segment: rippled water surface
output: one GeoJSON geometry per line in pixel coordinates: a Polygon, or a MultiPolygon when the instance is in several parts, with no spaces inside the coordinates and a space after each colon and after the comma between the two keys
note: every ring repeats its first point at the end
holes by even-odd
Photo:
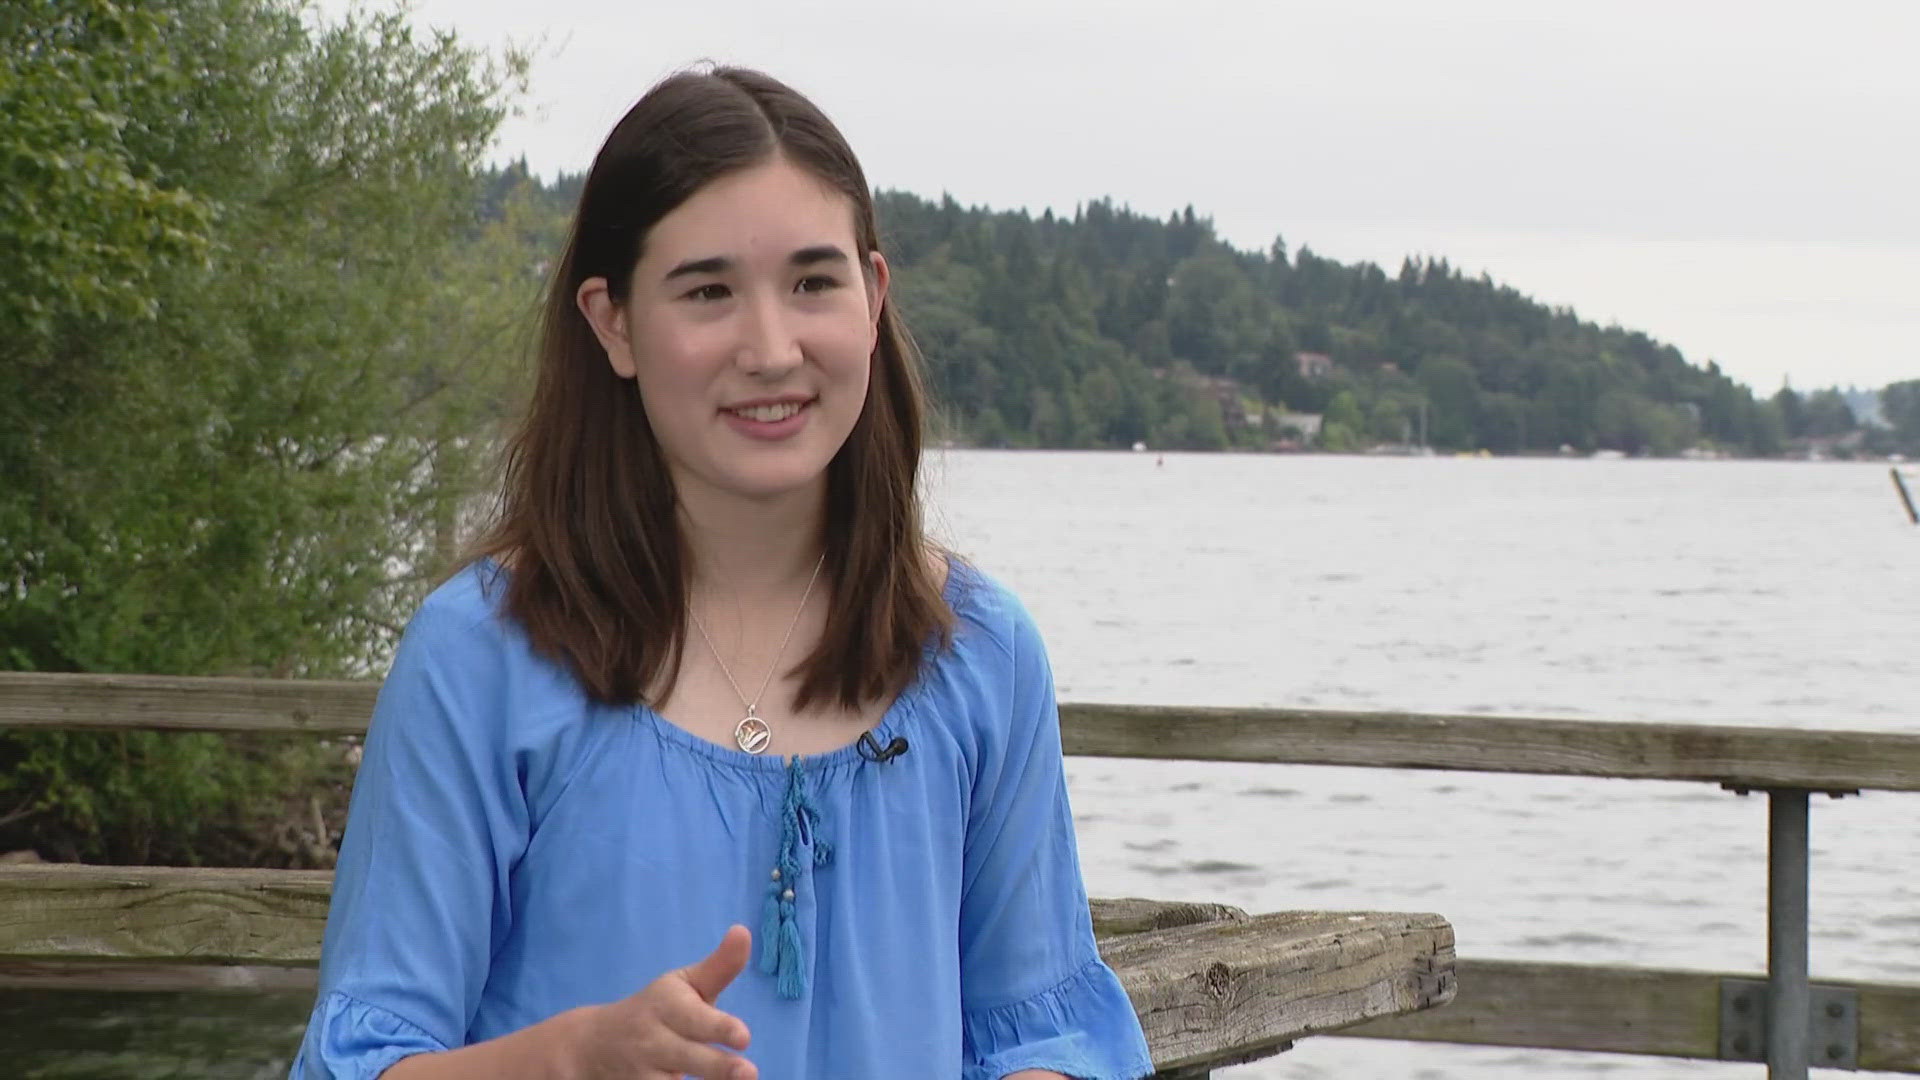
{"type": "MultiPolygon", "coordinates": [[[[1884,467],[1852,464],[1231,457],[961,453],[935,468],[944,535],[1022,593],[1048,637],[1063,700],[1407,710],[1920,732],[1920,536],[1900,511],[1884,467]]],[[[1765,965],[1765,803],[1705,785],[1429,772],[1080,759],[1069,763],[1089,889],[1098,894],[1222,900],[1256,911],[1294,908],[1438,911],[1454,923],[1462,956],[1761,971],[1765,965]]],[[[1873,794],[1839,802],[1817,798],[1812,811],[1812,965],[1815,976],[1920,981],[1920,795],[1873,794]]],[[[1315,1038],[1277,1059],[1220,1073],[1237,1079],[1755,1076],[1757,1066],[1315,1038]]]]}
{"type": "MultiPolygon", "coordinates": [[[[1899,510],[1883,465],[1344,458],[960,452],[938,456],[930,469],[935,531],[1019,591],[1047,634],[1063,700],[1409,710],[1920,732],[1920,535],[1899,510]]],[[[1702,785],[1424,772],[1078,759],[1068,765],[1091,892],[1225,901],[1256,911],[1299,908],[1437,911],[1452,920],[1463,956],[1761,971],[1765,963],[1765,802],[1702,785]]],[[[1920,795],[1871,794],[1813,806],[1812,961],[1815,976],[1920,982],[1920,795]]],[[[1317,1038],[1276,1059],[1219,1073],[1237,1080],[1759,1076],[1756,1066],[1317,1038]]],[[[115,1014],[75,1005],[63,1030],[103,1042],[46,1077],[149,1077],[173,1074],[126,1050],[213,1037],[214,1018],[171,1028],[133,1006],[115,1014]]],[[[221,1077],[268,1076],[298,1033],[283,1001],[256,999],[247,1046],[228,1052],[221,1077]]],[[[47,1022],[17,995],[0,999],[0,1039],[47,1022]]],[[[211,1018],[231,1012],[226,999],[197,998],[211,1018]]]]}

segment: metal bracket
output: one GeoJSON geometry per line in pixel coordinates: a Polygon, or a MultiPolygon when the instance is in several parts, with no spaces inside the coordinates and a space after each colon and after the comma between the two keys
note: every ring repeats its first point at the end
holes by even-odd
{"type": "MultiPolygon", "coordinates": [[[[1742,797],[1748,796],[1756,789],[1756,785],[1733,782],[1722,782],[1719,786],[1724,790],[1742,797]]],[[[1817,793],[1824,794],[1833,799],[1838,800],[1848,797],[1858,797],[1861,793],[1860,788],[1827,790],[1823,789],[1809,789],[1817,793]]],[[[1773,790],[1763,787],[1759,787],[1763,792],[1773,790]]]]}
{"type": "MultiPolygon", "coordinates": [[[[1808,1043],[1811,1067],[1857,1070],[1858,1042],[1858,1011],[1857,992],[1851,988],[1814,984],[1810,987],[1811,997],[1808,1043]]],[[[1767,1043],[1768,983],[1764,980],[1721,978],[1720,987],[1719,1058],[1723,1060],[1755,1062],[1765,1061],[1767,1043]]]]}

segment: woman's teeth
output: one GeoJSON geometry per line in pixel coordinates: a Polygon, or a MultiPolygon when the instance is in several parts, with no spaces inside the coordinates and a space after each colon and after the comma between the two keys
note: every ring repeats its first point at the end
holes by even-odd
{"type": "Polygon", "coordinates": [[[789,418],[801,410],[803,403],[787,402],[771,405],[764,405],[747,408],[728,410],[736,415],[758,422],[776,422],[789,418]]]}

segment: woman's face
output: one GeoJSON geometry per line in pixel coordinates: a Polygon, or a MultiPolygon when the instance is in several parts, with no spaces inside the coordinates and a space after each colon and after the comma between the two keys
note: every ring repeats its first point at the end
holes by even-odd
{"type": "Polygon", "coordinates": [[[857,250],[853,201],[778,156],[770,162],[714,180],[659,221],[646,236],[624,305],[613,302],[602,277],[583,282],[577,298],[618,376],[633,379],[682,499],[717,495],[764,499],[821,490],[827,465],[847,438],[863,408],[889,271],[876,251],[864,267],[857,250]]]}

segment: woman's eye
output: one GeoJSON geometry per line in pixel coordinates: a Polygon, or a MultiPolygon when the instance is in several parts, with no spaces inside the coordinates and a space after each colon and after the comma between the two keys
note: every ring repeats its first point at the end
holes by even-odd
{"type": "Polygon", "coordinates": [[[707,284],[694,289],[685,295],[689,299],[703,301],[715,301],[727,298],[731,294],[726,286],[718,284],[707,284]]]}
{"type": "Polygon", "coordinates": [[[839,282],[834,278],[823,275],[814,275],[802,279],[796,286],[796,291],[804,293],[812,293],[823,292],[838,286],[839,282]]]}

